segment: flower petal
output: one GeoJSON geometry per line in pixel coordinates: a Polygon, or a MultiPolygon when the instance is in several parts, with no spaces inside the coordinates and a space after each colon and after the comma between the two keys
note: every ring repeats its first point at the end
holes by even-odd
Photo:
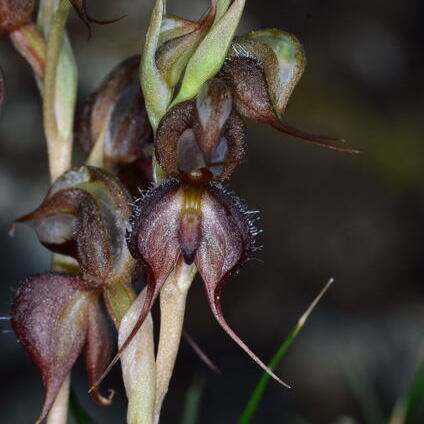
{"type": "Polygon", "coordinates": [[[254,228],[248,217],[246,210],[235,196],[212,184],[204,194],[202,203],[203,221],[203,237],[195,259],[195,263],[204,281],[211,309],[216,320],[227,333],[260,367],[281,384],[288,386],[272,372],[246,345],[229,326],[223,317],[220,298],[222,285],[230,275],[236,272],[253,247],[254,228]]]}
{"type": "Polygon", "coordinates": [[[87,321],[86,316],[89,302],[93,300],[94,292],[86,289],[86,284],[80,277],[54,272],[46,272],[29,277],[18,290],[14,299],[11,310],[11,323],[17,337],[35,364],[41,371],[45,394],[43,407],[37,422],[41,423],[48,413],[65,378],[72,368],[82,349],[86,339],[87,321]]]}
{"type": "MultiPolygon", "coordinates": [[[[111,337],[105,317],[100,307],[99,302],[94,302],[89,305],[88,312],[88,323],[86,343],[84,349],[86,366],[90,387],[96,382],[108,364],[112,350],[111,337]]],[[[98,389],[94,389],[91,393],[92,398],[100,405],[109,405],[115,392],[109,389],[109,396],[105,397],[101,395],[98,389]]]]}

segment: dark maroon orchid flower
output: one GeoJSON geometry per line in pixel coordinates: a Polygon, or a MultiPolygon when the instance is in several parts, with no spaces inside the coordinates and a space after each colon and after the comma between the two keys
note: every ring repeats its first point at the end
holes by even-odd
{"type": "Polygon", "coordinates": [[[212,80],[207,83],[196,100],[175,106],[164,118],[158,130],[156,141],[156,151],[159,162],[170,175],[175,177],[146,192],[135,204],[135,208],[128,231],[128,245],[132,254],[143,267],[147,275],[147,289],[145,301],[137,323],[102,377],[103,378],[129,344],[143,323],[164,283],[181,258],[186,264],[195,263],[204,282],[212,312],[221,326],[256,362],[279,382],[285,384],[253,354],[228,325],[222,315],[220,297],[221,289],[225,281],[238,270],[254,249],[254,237],[257,232],[251,215],[234,194],[228,192],[217,183],[227,178],[244,154],[244,126],[237,113],[232,108],[232,98],[227,86],[220,80],[212,80]]]}
{"type": "Polygon", "coordinates": [[[128,233],[128,243],[131,253],[143,266],[147,274],[147,291],[144,305],[137,322],[129,336],[106,371],[105,375],[118,358],[120,354],[129,344],[143,323],[163,285],[181,257],[187,264],[195,263],[199,272],[203,279],[210,306],[216,320],[230,336],[252,359],[281,384],[285,384],[245,345],[229,326],[222,315],[221,306],[221,288],[229,277],[238,271],[239,267],[244,263],[254,249],[254,238],[257,232],[252,216],[236,196],[215,183],[203,185],[184,183],[177,179],[170,179],[148,192],[137,202],[128,233]]]}
{"type": "Polygon", "coordinates": [[[64,254],[74,257],[80,266],[85,279],[103,285],[107,285],[130,280],[134,270],[134,262],[128,251],[125,240],[126,223],[131,215],[130,196],[117,178],[98,168],[84,166],[78,169],[68,171],[54,183],[40,206],[33,212],[20,218],[15,221],[30,225],[35,231],[41,243],[53,252],[64,254]]]}
{"type": "MultiPolygon", "coordinates": [[[[41,243],[54,252],[73,256],[78,262],[80,275],[46,272],[31,277],[21,285],[14,299],[11,314],[13,327],[18,338],[33,361],[41,371],[45,393],[44,404],[37,423],[41,422],[47,415],[66,376],[70,371],[79,355],[84,350],[90,387],[97,381],[107,365],[111,351],[111,342],[101,304],[103,300],[111,317],[116,321],[113,306],[109,302],[109,291],[118,285],[125,287],[130,283],[135,271],[135,262],[128,250],[125,238],[127,222],[131,214],[130,197],[118,179],[101,169],[86,166],[67,172],[55,182],[39,208],[17,221],[25,223],[34,228],[41,243]]],[[[103,405],[110,404],[111,396],[103,397],[97,389],[91,392],[93,399],[103,405]]]]}

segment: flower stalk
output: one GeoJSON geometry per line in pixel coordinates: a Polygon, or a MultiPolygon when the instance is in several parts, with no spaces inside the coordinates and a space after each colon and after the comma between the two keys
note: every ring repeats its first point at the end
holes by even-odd
{"type": "Polygon", "coordinates": [[[47,419],[47,424],[66,424],[68,419],[69,400],[70,392],[70,388],[71,378],[69,373],[65,379],[53,404],[47,419]]]}
{"type": "Polygon", "coordinates": [[[183,327],[187,294],[193,280],[197,271],[195,266],[185,264],[181,259],[172,274],[168,278],[161,291],[160,300],[160,335],[157,355],[156,358],[156,389],[155,412],[155,424],[159,423],[161,407],[167,392],[172,375],[180,343],[183,327]]]}

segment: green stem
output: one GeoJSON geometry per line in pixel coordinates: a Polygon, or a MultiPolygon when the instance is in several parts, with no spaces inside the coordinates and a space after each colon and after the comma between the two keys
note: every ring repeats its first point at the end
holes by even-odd
{"type": "Polygon", "coordinates": [[[58,67],[60,57],[63,52],[65,27],[68,15],[71,8],[71,3],[67,0],[62,0],[52,17],[49,25],[47,41],[45,70],[43,84],[43,114],[44,128],[47,140],[49,159],[49,163],[51,179],[54,180],[70,167],[72,148],[72,137],[64,137],[59,131],[59,125],[57,121],[56,106],[56,97],[58,89],[57,84],[58,67]]]}

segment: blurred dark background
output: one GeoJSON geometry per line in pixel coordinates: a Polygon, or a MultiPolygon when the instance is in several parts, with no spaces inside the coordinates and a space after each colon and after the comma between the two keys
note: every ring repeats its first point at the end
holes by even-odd
{"type": "MultiPolygon", "coordinates": [[[[290,392],[272,382],[256,416],[256,423],[301,423],[292,417],[301,416],[316,424],[332,423],[343,416],[352,416],[360,423],[365,422],[346,375],[346,368],[362,373],[376,393],[386,414],[390,413],[397,398],[402,395],[412,380],[424,334],[424,254],[423,79],[424,3],[419,0],[372,0],[357,2],[344,0],[248,1],[240,32],[273,26],[293,33],[303,42],[308,60],[306,70],[289,103],[286,117],[290,122],[306,130],[343,136],[351,146],[362,150],[362,155],[351,155],[317,148],[263,126],[250,123],[248,160],[233,177],[229,185],[254,209],[261,210],[261,250],[224,289],[223,307],[230,324],[259,356],[268,361],[314,296],[331,276],[336,280],[278,369],[278,374],[294,386],[290,392]]],[[[0,40],[0,61],[7,78],[7,98],[0,118],[0,270],[1,280],[0,315],[7,318],[12,294],[20,279],[49,268],[49,253],[39,245],[32,231],[19,226],[13,239],[6,234],[11,220],[37,207],[49,185],[39,96],[29,68],[4,35],[0,40]]],[[[162,423],[180,423],[185,394],[195,378],[204,378],[200,420],[202,424],[235,423],[262,371],[216,326],[207,304],[200,280],[192,288],[187,306],[186,329],[223,371],[217,376],[206,368],[183,341],[169,395],[164,406],[162,423]]],[[[93,36],[88,41],[86,29],[73,13],[68,27],[79,67],[79,105],[98,84],[109,70],[124,58],[140,51],[152,2],[89,0],[90,14],[105,19],[125,14],[125,19],[112,25],[94,27],[93,36]]],[[[15,340],[7,319],[0,321],[2,383],[0,401],[1,423],[28,423],[36,416],[42,397],[39,375],[15,340]]],[[[81,365],[76,366],[74,381],[80,399],[98,423],[124,423],[125,397],[117,366],[107,383],[119,389],[115,404],[107,409],[91,405],[86,394],[86,381],[81,365]]],[[[206,7],[206,1],[170,0],[168,12],[196,19],[206,7]]],[[[415,422],[424,423],[424,413],[415,422]]]]}

